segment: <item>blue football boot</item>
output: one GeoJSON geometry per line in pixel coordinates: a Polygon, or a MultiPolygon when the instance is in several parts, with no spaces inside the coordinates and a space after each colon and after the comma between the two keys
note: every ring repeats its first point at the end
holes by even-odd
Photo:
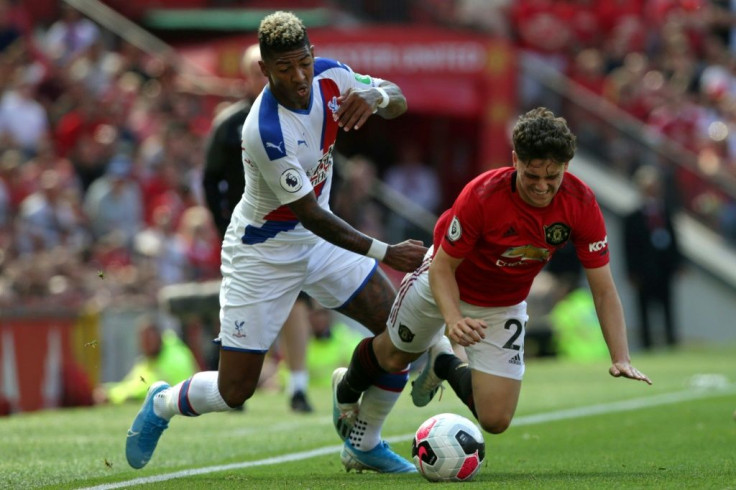
{"type": "Polygon", "coordinates": [[[141,408],[127,433],[126,448],[126,457],[130,466],[136,469],[143,468],[150,460],[160,437],[163,432],[168,426],[168,421],[160,417],[155,414],[153,405],[155,396],[162,391],[170,387],[167,383],[161,381],[153,384],[149,389],[141,408]]]}
{"type": "Polygon", "coordinates": [[[361,472],[365,470],[381,473],[416,473],[417,470],[414,464],[392,451],[386,441],[382,441],[374,448],[368,451],[362,451],[355,448],[350,441],[346,441],[341,452],[341,460],[347,471],[354,470],[361,472]]]}

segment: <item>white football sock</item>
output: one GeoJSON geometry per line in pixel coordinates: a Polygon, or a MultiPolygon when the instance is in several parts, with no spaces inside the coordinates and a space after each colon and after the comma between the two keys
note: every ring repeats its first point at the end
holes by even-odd
{"type": "Polygon", "coordinates": [[[349,436],[349,440],[354,447],[362,451],[368,451],[376,447],[381,441],[381,433],[382,427],[388,415],[401,395],[401,391],[408,380],[408,370],[407,372],[385,375],[390,377],[392,381],[392,390],[383,389],[376,385],[372,385],[363,393],[360,403],[358,416],[349,436]]]}
{"type": "Polygon", "coordinates": [[[154,411],[159,417],[169,420],[173,415],[180,414],[187,416],[195,416],[205,413],[226,411],[231,410],[219,393],[218,384],[218,371],[207,371],[197,373],[190,378],[168,389],[164,390],[154,398],[154,411]]]}
{"type": "Polygon", "coordinates": [[[291,371],[289,379],[288,393],[291,397],[295,392],[300,391],[306,393],[307,391],[309,376],[308,372],[305,369],[300,371],[291,371]]]}

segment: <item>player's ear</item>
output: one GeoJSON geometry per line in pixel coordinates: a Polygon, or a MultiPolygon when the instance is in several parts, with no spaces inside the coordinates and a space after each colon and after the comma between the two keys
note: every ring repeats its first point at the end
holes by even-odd
{"type": "Polygon", "coordinates": [[[518,157],[515,151],[512,151],[512,166],[518,170],[518,157]]]}

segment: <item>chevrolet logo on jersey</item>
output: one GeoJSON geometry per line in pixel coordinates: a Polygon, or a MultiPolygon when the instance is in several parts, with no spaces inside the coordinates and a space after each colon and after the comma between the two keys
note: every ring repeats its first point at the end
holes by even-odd
{"type": "Polygon", "coordinates": [[[512,247],[508,249],[501,255],[503,258],[496,261],[496,265],[500,267],[506,266],[511,267],[524,265],[531,261],[537,261],[544,262],[548,261],[550,257],[550,253],[548,249],[536,247],[532,245],[524,245],[522,246],[512,247]]]}

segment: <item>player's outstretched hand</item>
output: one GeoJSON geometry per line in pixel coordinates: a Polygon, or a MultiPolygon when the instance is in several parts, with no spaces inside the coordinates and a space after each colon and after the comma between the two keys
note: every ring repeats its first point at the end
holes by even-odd
{"type": "Polygon", "coordinates": [[[394,269],[403,272],[412,272],[420,266],[427,251],[427,247],[419,240],[410,239],[403,242],[389,246],[383,262],[394,269]]]}
{"type": "Polygon", "coordinates": [[[623,377],[631,379],[643,381],[650,385],[652,384],[651,380],[643,373],[627,362],[617,362],[612,365],[609,369],[610,374],[615,377],[623,377]]]}
{"type": "Polygon", "coordinates": [[[475,344],[485,338],[485,334],[484,329],[488,327],[484,321],[466,317],[447,325],[447,336],[455,343],[465,347],[475,344]]]}

